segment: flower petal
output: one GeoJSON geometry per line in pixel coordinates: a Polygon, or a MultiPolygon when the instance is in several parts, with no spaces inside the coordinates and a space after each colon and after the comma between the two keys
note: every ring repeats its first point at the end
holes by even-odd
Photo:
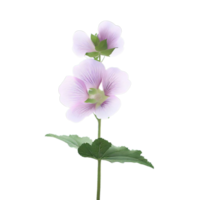
{"type": "Polygon", "coordinates": [[[98,88],[102,80],[103,75],[105,72],[105,68],[103,64],[95,60],[91,59],[87,59],[83,61],[79,64],[80,65],[75,66],[73,70],[74,76],[82,80],[85,84],[87,88],[87,89],[94,88],[98,88]]]}
{"type": "Polygon", "coordinates": [[[83,56],[88,52],[92,52],[96,51],[95,48],[95,47],[91,40],[85,32],[81,31],[76,31],[73,37],[73,50],[75,54],[79,56],[83,56]]]}
{"type": "Polygon", "coordinates": [[[109,96],[112,95],[116,95],[124,93],[130,88],[131,84],[130,79],[129,81],[128,74],[126,72],[119,70],[121,69],[115,68],[109,68],[105,73],[102,81],[105,94],[105,95],[109,96]]]}
{"type": "Polygon", "coordinates": [[[115,48],[115,49],[111,55],[109,56],[113,57],[111,56],[116,56],[122,52],[123,50],[124,44],[124,40],[121,38],[117,39],[119,40],[113,41],[112,45],[115,46],[117,46],[117,48],[115,48]]]}
{"type": "Polygon", "coordinates": [[[119,109],[121,105],[121,103],[119,99],[115,96],[109,96],[107,100],[102,103],[99,107],[95,109],[95,113],[97,117],[97,118],[102,119],[108,118],[109,117],[116,113],[119,109]]]}
{"type": "Polygon", "coordinates": [[[78,103],[79,102],[84,102],[88,97],[88,93],[85,85],[83,81],[77,78],[71,76],[67,76],[59,87],[60,98],[60,102],[64,105],[68,107],[73,106],[73,105],[78,103]]]}
{"type": "Polygon", "coordinates": [[[122,30],[119,26],[116,25],[109,21],[104,21],[100,23],[98,28],[99,34],[98,32],[98,36],[100,40],[101,41],[107,39],[108,49],[115,48],[119,48],[119,46],[115,46],[119,44],[118,43],[117,41],[119,40],[122,30]]]}
{"type": "Polygon", "coordinates": [[[66,116],[68,119],[74,122],[78,122],[82,120],[86,117],[93,113],[94,112],[95,104],[85,103],[79,103],[73,106],[67,111],[66,116]]]}

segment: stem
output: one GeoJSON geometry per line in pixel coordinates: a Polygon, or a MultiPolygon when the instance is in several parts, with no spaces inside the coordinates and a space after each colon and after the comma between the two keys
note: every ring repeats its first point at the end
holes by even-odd
{"type": "MultiPolygon", "coordinates": [[[[102,196],[103,180],[103,161],[100,160],[96,160],[96,172],[95,189],[95,200],[102,200],[102,196]]],[[[96,138],[104,137],[103,136],[103,120],[99,119],[96,116],[96,138]]]]}
{"type": "MultiPolygon", "coordinates": [[[[99,160],[96,160],[96,166],[95,183],[95,200],[102,200],[103,181],[103,161],[99,160]]],[[[94,113],[94,117],[96,121],[96,138],[104,137],[103,136],[103,121],[102,119],[98,119],[94,113]]],[[[102,63],[103,61],[103,60],[102,56],[99,56],[99,61],[100,59],[102,63]]]]}

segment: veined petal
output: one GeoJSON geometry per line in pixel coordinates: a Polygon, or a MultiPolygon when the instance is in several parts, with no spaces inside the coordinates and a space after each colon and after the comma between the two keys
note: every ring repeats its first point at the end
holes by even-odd
{"type": "Polygon", "coordinates": [[[66,117],[70,120],[74,122],[78,122],[82,120],[86,117],[88,116],[94,112],[95,104],[85,103],[77,103],[77,104],[71,107],[70,108],[67,112],[66,115],[66,117]]]}
{"type": "Polygon", "coordinates": [[[77,78],[71,76],[67,76],[64,80],[59,87],[60,98],[60,102],[64,105],[68,107],[73,106],[73,105],[78,103],[79,102],[84,102],[88,97],[88,93],[85,85],[83,81],[77,78]]]}
{"type": "Polygon", "coordinates": [[[115,45],[119,45],[118,44],[117,40],[118,41],[122,32],[122,29],[118,26],[109,21],[104,21],[100,23],[98,28],[99,34],[98,32],[98,36],[100,40],[101,41],[107,39],[107,41],[108,49],[115,48],[119,47],[115,45]]]}
{"type": "Polygon", "coordinates": [[[88,52],[92,52],[96,51],[95,48],[95,47],[91,40],[85,32],[81,31],[77,31],[74,33],[73,40],[73,50],[75,54],[79,56],[83,56],[88,52]]]}
{"type": "Polygon", "coordinates": [[[106,96],[115,95],[116,95],[124,93],[130,88],[131,84],[130,79],[129,81],[128,74],[126,72],[119,70],[121,69],[115,68],[109,68],[105,73],[102,81],[103,85],[103,88],[106,96]]]}
{"type": "Polygon", "coordinates": [[[103,102],[100,106],[95,109],[95,113],[97,117],[97,118],[102,119],[108,118],[109,117],[116,113],[119,109],[121,105],[121,103],[119,99],[115,96],[112,96],[108,97],[106,101],[103,102]]]}
{"type": "Polygon", "coordinates": [[[85,84],[87,88],[87,89],[94,88],[98,88],[102,80],[103,75],[105,72],[105,68],[103,64],[95,60],[91,59],[87,59],[83,61],[79,64],[80,65],[75,66],[73,70],[74,76],[82,80],[85,84]]]}

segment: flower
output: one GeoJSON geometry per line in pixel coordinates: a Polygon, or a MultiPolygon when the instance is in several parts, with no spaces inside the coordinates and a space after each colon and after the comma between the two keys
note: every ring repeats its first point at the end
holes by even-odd
{"type": "Polygon", "coordinates": [[[126,72],[122,71],[117,68],[108,68],[107,71],[102,63],[92,59],[86,59],[78,65],[74,67],[73,72],[74,76],[67,76],[64,80],[59,87],[60,101],[64,106],[69,107],[69,109],[66,114],[66,116],[70,121],[78,122],[93,113],[100,119],[108,118],[118,111],[121,104],[119,99],[115,95],[121,94],[126,92],[130,87],[131,83],[126,72]],[[103,90],[100,89],[100,83],[102,86],[103,90]]]}
{"type": "Polygon", "coordinates": [[[87,56],[93,57],[98,56],[97,52],[101,55],[108,56],[112,55],[116,55],[120,53],[123,49],[124,42],[122,38],[120,37],[122,31],[120,27],[116,25],[109,21],[104,21],[99,24],[98,30],[98,34],[94,35],[91,35],[91,40],[85,32],[81,31],[76,31],[73,38],[73,50],[75,54],[79,56],[83,56],[87,53],[91,52],[95,52],[96,54],[89,55],[87,56]],[[106,40],[107,44],[104,44],[104,48],[98,48],[98,45],[105,40],[106,40]]]}

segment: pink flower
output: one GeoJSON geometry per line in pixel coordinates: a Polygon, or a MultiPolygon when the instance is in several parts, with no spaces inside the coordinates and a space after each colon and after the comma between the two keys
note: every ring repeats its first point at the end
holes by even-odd
{"type": "MultiPolygon", "coordinates": [[[[97,34],[99,41],[107,40],[107,49],[111,49],[116,48],[111,55],[116,55],[120,53],[123,49],[124,42],[122,38],[120,37],[122,31],[120,27],[116,25],[109,21],[104,21],[100,23],[98,29],[98,34],[97,34]]],[[[91,52],[97,52],[97,51],[93,42],[92,41],[85,32],[81,31],[76,31],[73,38],[73,50],[76,55],[80,56],[84,56],[86,53],[91,52]]],[[[106,55],[102,53],[101,55],[106,55]]]]}
{"type": "Polygon", "coordinates": [[[66,114],[67,118],[71,121],[78,122],[93,113],[100,119],[108,118],[118,111],[120,107],[120,101],[115,95],[121,94],[126,92],[130,87],[131,83],[126,72],[124,72],[117,68],[110,68],[106,70],[103,64],[99,62],[92,59],[86,59],[78,65],[74,67],[73,72],[74,76],[67,76],[62,83],[59,88],[60,97],[60,101],[64,106],[69,107],[69,109],[66,114]],[[99,87],[102,83],[103,90],[100,90],[99,87]]]}

